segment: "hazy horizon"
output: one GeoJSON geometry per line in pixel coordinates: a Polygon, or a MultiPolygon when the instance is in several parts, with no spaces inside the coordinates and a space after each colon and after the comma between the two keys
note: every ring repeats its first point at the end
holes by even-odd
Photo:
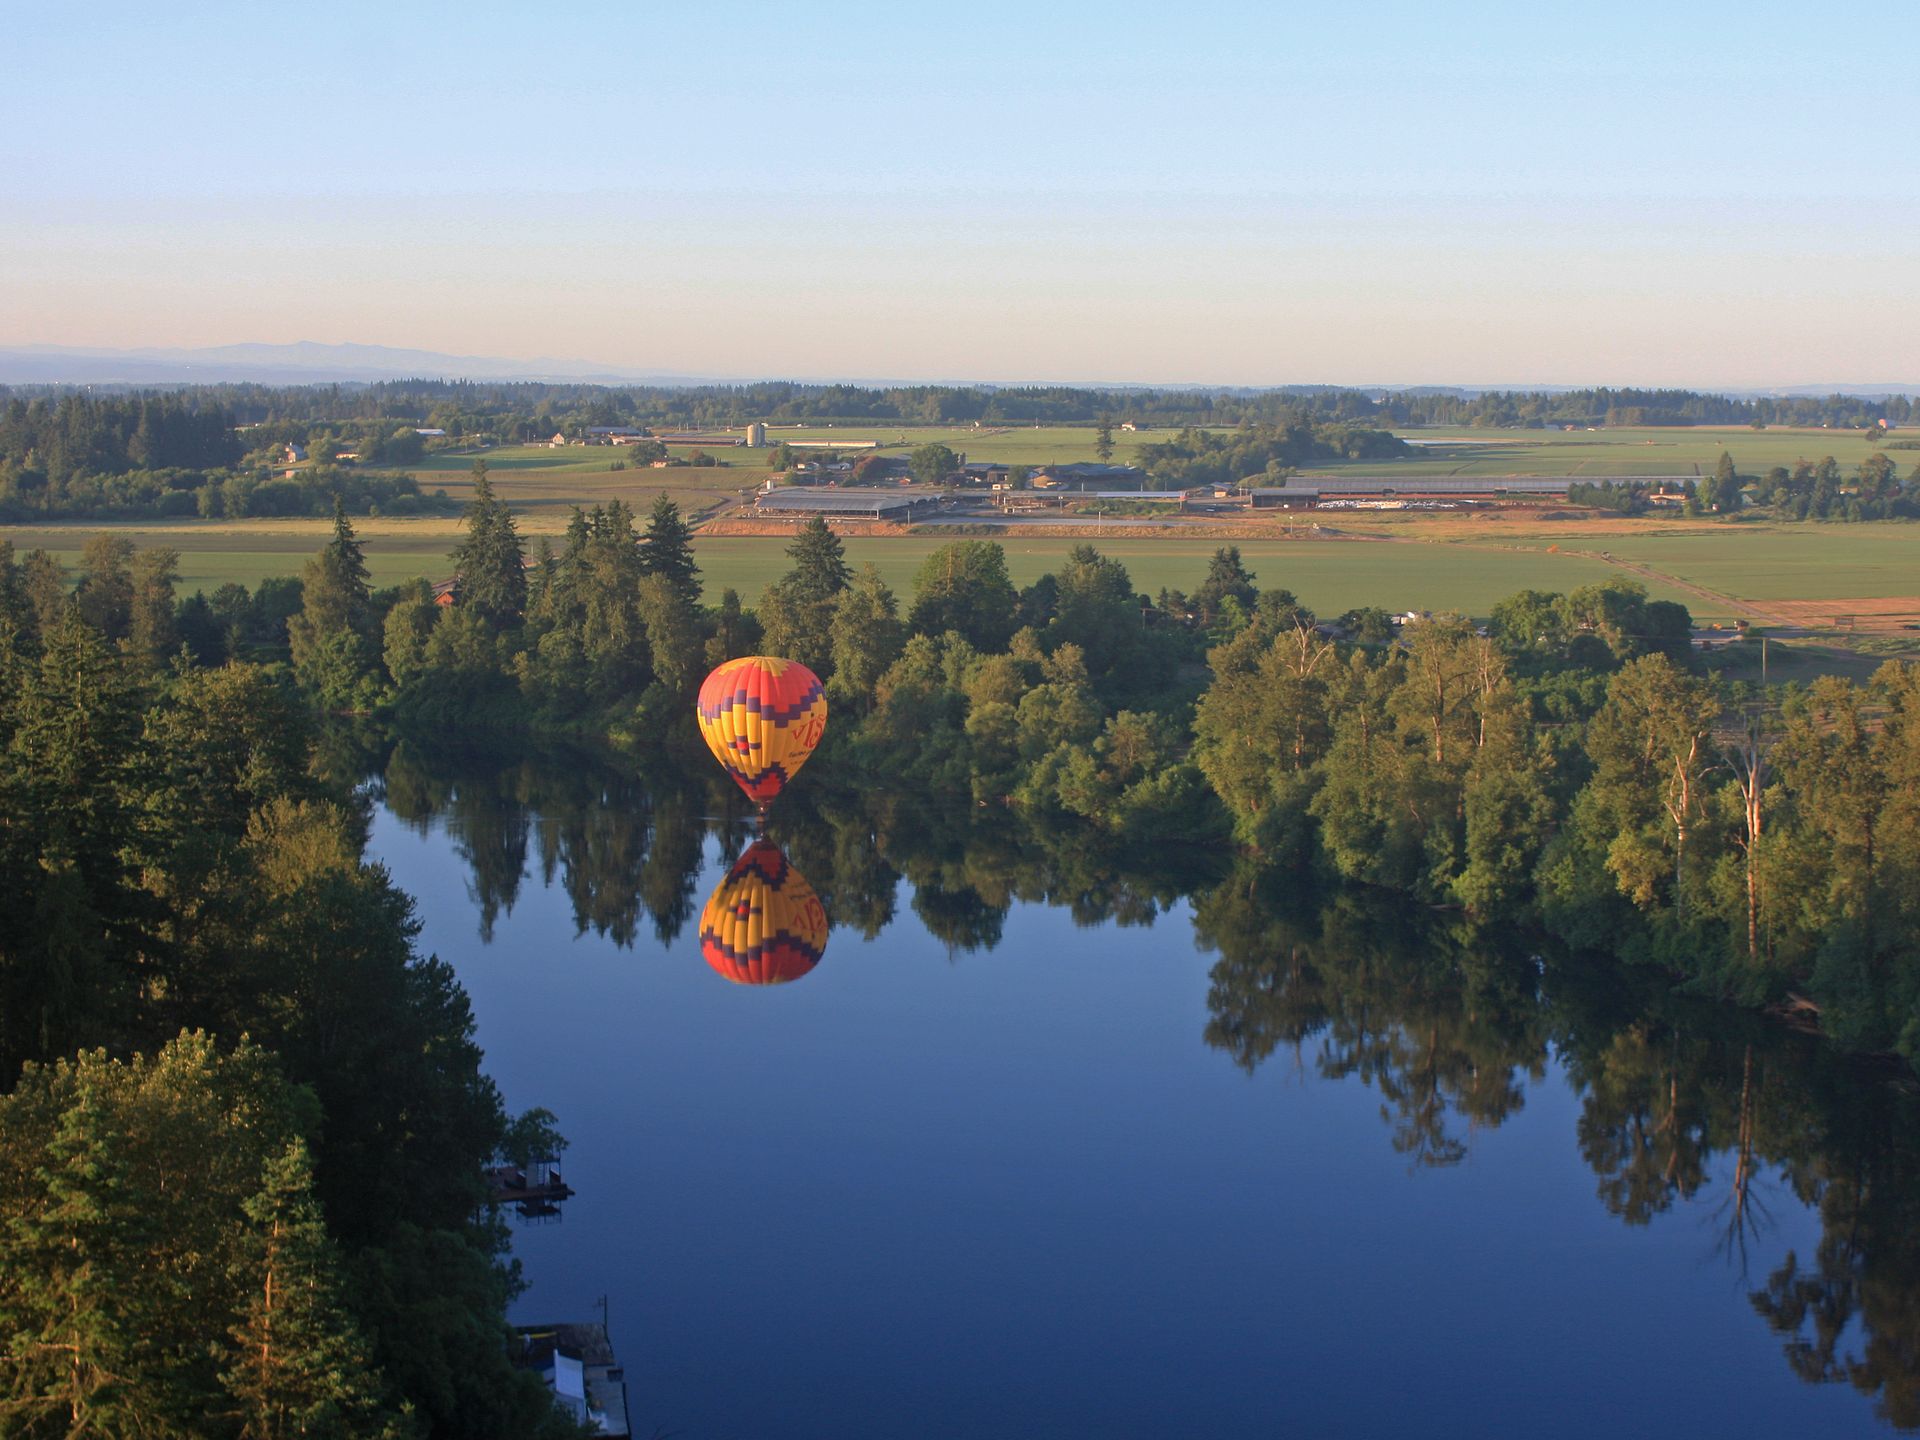
{"type": "Polygon", "coordinates": [[[559,357],[687,376],[1020,377],[1030,383],[1685,386],[1727,390],[1906,383],[1920,171],[1874,57],[1910,54],[1920,23],[1912,7],[1855,3],[1820,13],[1832,44],[1786,45],[1809,21],[1783,5],[1619,6],[1599,24],[1506,2],[1453,10],[1389,3],[1356,15],[1232,3],[1191,21],[1148,6],[973,7],[932,16],[836,2],[806,12],[742,3],[672,11],[585,4],[533,24],[518,6],[339,6],[310,14],[219,3],[162,15],[122,4],[13,17],[16,83],[0,102],[10,132],[34,138],[0,159],[12,216],[0,236],[0,346],[193,347],[313,340],[501,357],[559,357]]]}

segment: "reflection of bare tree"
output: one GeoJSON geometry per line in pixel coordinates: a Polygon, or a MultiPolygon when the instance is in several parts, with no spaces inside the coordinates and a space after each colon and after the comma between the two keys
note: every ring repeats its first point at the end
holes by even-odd
{"type": "Polygon", "coordinates": [[[1721,1249],[1730,1261],[1737,1260],[1743,1280],[1748,1272],[1748,1246],[1772,1223],[1768,1210],[1755,1185],[1753,1049],[1750,1043],[1744,1050],[1737,1130],[1734,1145],[1734,1167],[1727,1194],[1715,1215],[1721,1229],[1721,1249]]]}

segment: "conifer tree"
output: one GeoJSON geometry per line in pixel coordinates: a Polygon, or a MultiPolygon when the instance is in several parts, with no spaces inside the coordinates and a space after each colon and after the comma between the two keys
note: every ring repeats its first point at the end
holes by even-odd
{"type": "Polygon", "coordinates": [[[689,608],[698,606],[701,595],[699,572],[691,544],[692,531],[683,518],[677,505],[663,493],[655,501],[645,533],[642,549],[642,568],[644,574],[661,576],[667,580],[689,608]]]}
{"type": "Polygon", "coordinates": [[[822,518],[816,515],[802,525],[787,553],[794,562],[793,569],[766,592],[759,610],[769,652],[798,661],[825,679],[831,672],[833,656],[831,631],[837,595],[847,587],[852,574],[844,558],[844,545],[822,518]]]}
{"type": "Polygon", "coordinates": [[[371,594],[362,550],[339,497],[335,497],[333,536],[325,548],[308,561],[303,572],[302,611],[289,618],[287,630],[295,672],[310,692],[330,706],[349,706],[370,697],[363,694],[377,666],[377,648],[373,642],[371,594]]]}
{"type": "Polygon", "coordinates": [[[178,553],[171,548],[156,547],[140,551],[134,557],[130,572],[131,594],[127,650],[149,665],[158,665],[166,653],[177,646],[179,637],[175,622],[175,584],[177,577],[178,553]]]}
{"type": "Polygon", "coordinates": [[[467,512],[467,537],[452,553],[456,573],[454,597],[457,604],[474,610],[496,629],[516,625],[524,613],[527,593],[523,548],[507,505],[494,496],[484,459],[473,466],[475,496],[467,512]]]}
{"type": "Polygon", "coordinates": [[[280,1440],[284,1437],[390,1437],[402,1433],[396,1417],[384,1410],[367,1346],[340,1299],[335,1247],[328,1237],[312,1189],[311,1163],[305,1145],[297,1140],[266,1164],[260,1190],[243,1205],[251,1229],[235,1281],[245,1300],[239,1323],[231,1331],[236,1358],[220,1379],[239,1410],[239,1440],[280,1440]]]}

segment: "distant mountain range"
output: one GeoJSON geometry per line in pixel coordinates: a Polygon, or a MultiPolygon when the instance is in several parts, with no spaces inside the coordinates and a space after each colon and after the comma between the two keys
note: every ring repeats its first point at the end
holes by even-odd
{"type": "Polygon", "coordinates": [[[247,382],[294,384],[377,381],[409,378],[552,381],[570,383],[693,384],[702,378],[628,369],[590,362],[549,358],[521,359],[456,355],[375,345],[333,344],[302,341],[291,344],[248,343],[204,348],[143,348],[119,350],[45,345],[0,347],[0,383],[153,384],[247,382]]]}
{"type": "MultiPolygon", "coordinates": [[[[112,384],[157,385],[236,382],[273,384],[360,383],[411,378],[673,386],[750,383],[752,379],[795,379],[805,383],[845,383],[881,387],[903,384],[932,383],[993,387],[993,382],[859,377],[713,377],[634,369],[588,361],[544,357],[525,359],[458,355],[385,346],[302,341],[289,344],[246,343],[202,348],[159,347],[115,349],[45,345],[0,346],[0,384],[112,384]]],[[[1491,390],[1558,392],[1589,387],[1520,383],[1493,385],[1233,385],[999,381],[998,389],[1031,383],[1117,391],[1142,389],[1232,391],[1335,389],[1471,396],[1491,390]]],[[[1920,394],[1920,382],[1746,387],[1688,386],[1695,391],[1745,398],[1847,395],[1872,398],[1920,394]]]]}

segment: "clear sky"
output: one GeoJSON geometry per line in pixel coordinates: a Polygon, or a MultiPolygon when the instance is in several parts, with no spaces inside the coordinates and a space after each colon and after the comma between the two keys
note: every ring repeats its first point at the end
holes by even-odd
{"type": "Polygon", "coordinates": [[[684,374],[1170,382],[1785,384],[1920,381],[1920,3],[1645,3],[1101,4],[726,3],[224,3],[3,3],[6,71],[0,105],[0,342],[119,346],[344,340],[488,355],[580,358],[684,374]]]}

